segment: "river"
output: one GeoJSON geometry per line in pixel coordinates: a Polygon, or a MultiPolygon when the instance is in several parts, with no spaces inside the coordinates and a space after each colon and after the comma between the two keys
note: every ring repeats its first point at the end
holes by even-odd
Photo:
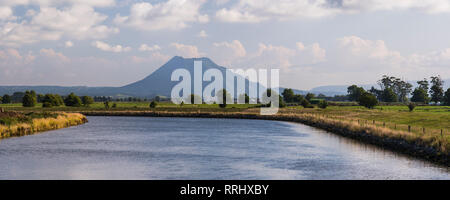
{"type": "Polygon", "coordinates": [[[308,179],[450,179],[450,169],[352,140],[301,124],[286,122],[255,120],[231,119],[158,118],[148,117],[88,117],[89,123],[82,125],[29,136],[0,140],[0,179],[308,179]]]}

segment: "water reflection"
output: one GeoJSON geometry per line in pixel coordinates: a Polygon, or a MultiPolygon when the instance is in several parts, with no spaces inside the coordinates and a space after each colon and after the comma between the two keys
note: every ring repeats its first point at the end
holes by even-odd
{"type": "Polygon", "coordinates": [[[25,137],[8,139],[0,141],[0,179],[450,179],[449,169],[378,148],[371,145],[367,145],[313,128],[298,124],[285,122],[250,120],[220,119],[156,118],[134,117],[89,117],[89,123],[79,126],[25,137]]]}

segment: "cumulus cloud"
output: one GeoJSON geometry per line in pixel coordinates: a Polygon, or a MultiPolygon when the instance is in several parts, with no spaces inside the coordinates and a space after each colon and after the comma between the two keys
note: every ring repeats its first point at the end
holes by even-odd
{"type": "Polygon", "coordinates": [[[131,50],[131,47],[125,47],[121,45],[111,45],[107,43],[100,41],[96,41],[92,43],[92,45],[99,49],[103,51],[119,53],[122,52],[127,52],[131,50]]]}
{"type": "Polygon", "coordinates": [[[136,3],[131,6],[129,16],[125,16],[117,15],[114,21],[118,24],[131,27],[140,30],[151,31],[168,29],[169,30],[177,30],[185,28],[191,23],[205,23],[209,21],[208,15],[203,15],[199,13],[199,9],[205,2],[205,0],[193,0],[189,1],[183,0],[169,0],[165,2],[154,4],[146,2],[136,3]]]}
{"type": "Polygon", "coordinates": [[[25,6],[29,5],[46,6],[54,6],[75,5],[84,5],[96,7],[107,7],[114,6],[115,4],[115,0],[17,0],[13,1],[9,0],[0,0],[0,5],[13,6],[25,6]]]}
{"type": "Polygon", "coordinates": [[[198,47],[193,45],[188,45],[177,43],[171,43],[173,44],[169,45],[175,49],[176,56],[177,55],[185,57],[192,58],[202,57],[204,54],[199,52],[198,47]]]}
{"type": "Polygon", "coordinates": [[[222,65],[230,65],[230,64],[238,62],[239,60],[247,55],[247,52],[245,48],[242,43],[238,40],[234,40],[230,42],[225,42],[213,43],[213,47],[211,56],[213,60],[217,62],[222,65]]]}
{"type": "Polygon", "coordinates": [[[161,48],[161,47],[157,45],[149,46],[147,44],[143,44],[139,47],[139,51],[153,51],[160,50],[161,48]]]}
{"type": "Polygon", "coordinates": [[[42,49],[40,50],[40,54],[48,58],[50,59],[48,60],[59,62],[70,62],[70,59],[61,53],[57,52],[50,48],[51,49],[42,49]]]}
{"type": "Polygon", "coordinates": [[[254,23],[272,19],[279,20],[284,20],[296,18],[317,18],[337,15],[340,14],[351,14],[365,12],[393,10],[412,10],[431,14],[444,13],[450,12],[450,2],[446,0],[423,1],[419,0],[368,0],[364,1],[352,0],[317,0],[313,1],[309,0],[282,0],[278,1],[264,0],[240,0],[231,6],[216,11],[216,18],[225,22],[235,22],[254,23]]]}
{"type": "Polygon", "coordinates": [[[74,0],[30,0],[10,1],[0,0],[0,46],[8,46],[17,47],[26,44],[30,44],[41,41],[52,40],[58,40],[64,37],[71,39],[83,40],[86,39],[101,39],[105,38],[111,34],[118,33],[120,29],[112,27],[103,24],[108,16],[95,11],[94,7],[104,7],[116,5],[114,0],[95,0],[91,1],[85,0],[78,1],[74,0]],[[17,6],[27,6],[23,17],[18,17],[14,16],[13,9],[17,6]],[[38,7],[37,11],[34,7],[38,7]]]}

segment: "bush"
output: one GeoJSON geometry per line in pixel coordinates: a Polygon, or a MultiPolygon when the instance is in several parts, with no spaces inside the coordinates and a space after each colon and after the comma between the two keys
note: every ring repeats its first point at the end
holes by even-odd
{"type": "Polygon", "coordinates": [[[11,101],[11,96],[7,94],[5,94],[2,98],[2,102],[3,104],[7,104],[11,103],[12,99],[11,101]]]}
{"type": "Polygon", "coordinates": [[[31,91],[26,91],[25,95],[23,96],[22,101],[23,107],[33,107],[37,104],[37,100],[36,93],[33,91],[29,92],[31,91]]]}
{"type": "Polygon", "coordinates": [[[377,104],[378,106],[378,101],[376,97],[372,94],[366,92],[360,97],[359,102],[360,105],[370,109],[374,108],[377,104]]]}
{"type": "Polygon", "coordinates": [[[310,106],[310,102],[307,100],[305,99],[301,99],[303,100],[299,103],[305,108],[311,107],[310,106]]]}
{"type": "Polygon", "coordinates": [[[112,108],[117,108],[117,104],[115,103],[113,103],[112,108]]]}
{"type": "Polygon", "coordinates": [[[72,93],[68,95],[64,100],[65,105],[67,106],[76,107],[80,107],[82,104],[82,102],[80,98],[73,93],[72,93]]]}
{"type": "Polygon", "coordinates": [[[324,109],[326,109],[328,106],[328,101],[324,100],[323,100],[319,102],[318,107],[324,109]]]}
{"type": "MultiPolygon", "coordinates": [[[[156,108],[157,104],[156,101],[152,101],[150,104],[150,108],[156,108]]],[[[183,102],[182,101],[182,103],[183,103],[183,102]]]]}
{"type": "Polygon", "coordinates": [[[46,108],[50,108],[54,106],[49,102],[44,102],[42,106],[42,107],[46,108]]]}
{"type": "Polygon", "coordinates": [[[87,107],[90,107],[88,106],[94,103],[94,99],[92,97],[88,96],[83,96],[82,99],[82,104],[87,107]]]}
{"type": "Polygon", "coordinates": [[[46,103],[50,105],[46,105],[51,107],[55,106],[59,106],[63,104],[63,101],[59,95],[53,94],[47,94],[43,97],[42,101],[43,103],[43,107],[45,107],[44,104],[46,103]]]}
{"type": "Polygon", "coordinates": [[[410,112],[411,112],[415,109],[416,105],[413,103],[409,103],[408,106],[410,112]]]}

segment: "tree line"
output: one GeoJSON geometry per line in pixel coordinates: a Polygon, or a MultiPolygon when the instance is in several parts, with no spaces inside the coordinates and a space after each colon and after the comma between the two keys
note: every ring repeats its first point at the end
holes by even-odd
{"type": "Polygon", "coordinates": [[[385,102],[404,102],[402,103],[410,102],[427,104],[431,102],[435,104],[446,105],[450,106],[450,87],[444,92],[443,86],[444,82],[440,76],[432,76],[430,82],[425,77],[423,80],[417,81],[418,86],[412,91],[412,85],[396,77],[384,75],[378,82],[380,89],[377,89],[373,87],[367,91],[363,88],[356,85],[349,86],[347,89],[349,100],[358,102],[365,107],[372,108],[378,104],[378,101],[385,102]],[[411,98],[407,97],[411,94],[411,98]]]}

